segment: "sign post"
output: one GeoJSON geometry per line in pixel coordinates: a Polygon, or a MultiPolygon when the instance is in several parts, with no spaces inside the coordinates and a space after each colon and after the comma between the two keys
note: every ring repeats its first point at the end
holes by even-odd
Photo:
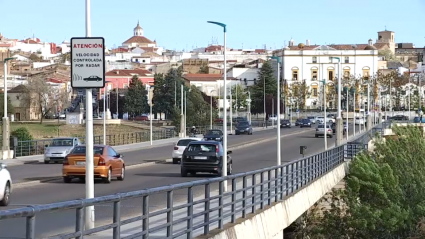
{"type": "MultiPolygon", "coordinates": [[[[86,88],[86,121],[85,119],[86,127],[86,174],[85,181],[86,197],[87,199],[94,198],[94,162],[93,158],[94,154],[93,149],[94,144],[93,139],[93,109],[92,88],[104,88],[105,84],[105,57],[104,38],[98,37],[90,37],[90,33],[88,31],[87,37],[83,38],[76,37],[71,39],[71,74],[72,80],[70,85],[74,88],[86,88]]],[[[85,230],[94,228],[95,217],[94,206],[90,206],[85,208],[85,230]]]]}

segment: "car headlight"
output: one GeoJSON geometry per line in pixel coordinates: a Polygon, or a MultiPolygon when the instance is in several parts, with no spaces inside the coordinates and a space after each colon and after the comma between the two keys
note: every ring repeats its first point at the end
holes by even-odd
{"type": "Polygon", "coordinates": [[[216,138],[216,140],[220,140],[220,138],[216,138]]]}
{"type": "Polygon", "coordinates": [[[248,128],[244,129],[248,131],[250,129],[248,128]]]}

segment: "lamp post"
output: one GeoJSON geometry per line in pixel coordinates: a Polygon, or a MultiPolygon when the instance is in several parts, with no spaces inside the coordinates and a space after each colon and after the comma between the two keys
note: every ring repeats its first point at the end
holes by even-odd
{"type": "Polygon", "coordinates": [[[327,122],[326,105],[326,81],[325,79],[322,81],[323,85],[323,97],[324,113],[324,144],[325,150],[327,150],[327,122]]]}
{"type": "Polygon", "coordinates": [[[153,145],[153,130],[152,119],[153,121],[152,112],[152,103],[151,92],[151,88],[152,88],[154,87],[149,85],[147,86],[148,92],[148,101],[150,109],[149,120],[150,118],[150,145],[153,145]]]}
{"type": "Polygon", "coordinates": [[[186,131],[184,124],[185,126],[184,117],[184,113],[183,109],[184,105],[183,99],[184,95],[184,87],[182,83],[181,88],[181,103],[180,107],[181,111],[180,124],[180,137],[184,137],[185,133],[185,129],[186,131]]]}
{"type": "MultiPolygon", "coordinates": [[[[208,23],[214,24],[219,26],[223,28],[224,38],[224,53],[223,51],[224,59],[224,89],[225,87],[223,99],[224,97],[223,124],[223,133],[224,131],[223,140],[223,155],[222,172],[222,176],[227,176],[227,106],[227,74],[227,69],[226,52],[226,35],[227,29],[226,24],[220,23],[221,22],[208,21],[208,23]]],[[[223,190],[227,192],[227,181],[226,179],[223,183],[223,190]]]]}
{"type": "Polygon", "coordinates": [[[355,124],[356,116],[356,89],[354,85],[353,92],[353,136],[357,135],[356,134],[356,122],[355,124]]]}
{"type": "MultiPolygon", "coordinates": [[[[93,112],[92,97],[92,88],[86,88],[86,145],[86,164],[85,169],[86,173],[85,178],[86,183],[85,186],[85,195],[86,199],[94,198],[94,151],[93,147],[94,143],[93,134],[93,117],[92,110],[93,112]]],[[[85,230],[92,229],[95,227],[95,209],[93,205],[85,207],[85,230]]],[[[85,0],[85,23],[86,37],[91,37],[90,9],[90,0],[85,0]]]]}
{"type": "Polygon", "coordinates": [[[216,92],[216,90],[212,90],[211,92],[210,90],[210,129],[212,129],[213,118],[213,114],[212,111],[213,113],[212,107],[213,109],[212,93],[212,92],[216,92]]]}
{"type": "Polygon", "coordinates": [[[277,61],[278,70],[277,71],[277,166],[280,166],[281,164],[281,148],[280,121],[280,58],[276,56],[269,57],[277,61]]]}
{"type": "Polygon", "coordinates": [[[337,110],[338,110],[337,114],[336,125],[336,146],[340,146],[342,143],[342,126],[341,107],[341,64],[341,59],[338,57],[330,57],[333,59],[337,59],[338,61],[338,81],[337,85],[338,93],[338,105],[337,110]]]}
{"type": "Polygon", "coordinates": [[[346,126],[347,128],[345,133],[346,135],[346,139],[348,143],[348,122],[349,106],[349,87],[346,87],[346,123],[345,122],[344,129],[346,124],[346,126]]]}
{"type": "Polygon", "coordinates": [[[107,86],[106,88],[106,83],[108,83],[111,81],[105,81],[104,93],[103,102],[103,143],[104,145],[108,144],[106,142],[106,92],[107,86]]]}
{"type": "Polygon", "coordinates": [[[249,116],[248,120],[251,125],[251,95],[249,90],[247,91],[248,97],[248,101],[247,99],[248,105],[248,116],[249,116]]]}
{"type": "Polygon", "coordinates": [[[266,108],[266,101],[265,86],[265,78],[263,75],[263,106],[264,116],[264,120],[265,126],[263,127],[267,128],[267,123],[266,108]]]}
{"type": "Polygon", "coordinates": [[[6,159],[10,158],[10,146],[9,141],[10,133],[9,120],[7,115],[8,107],[7,109],[8,104],[7,95],[7,69],[8,71],[7,62],[16,58],[5,58],[4,61],[4,113],[2,129],[3,133],[2,135],[3,145],[2,149],[3,151],[2,159],[6,159]]]}

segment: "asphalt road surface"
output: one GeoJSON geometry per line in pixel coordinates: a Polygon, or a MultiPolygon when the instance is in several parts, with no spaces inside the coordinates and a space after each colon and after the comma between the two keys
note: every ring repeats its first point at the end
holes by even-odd
{"type": "MultiPolygon", "coordinates": [[[[38,162],[37,163],[11,166],[8,167],[9,172],[10,171],[13,183],[17,183],[29,181],[50,179],[54,177],[62,176],[62,164],[46,164],[38,162]]],[[[150,162],[155,162],[161,160],[170,159],[174,144],[170,143],[169,145],[165,145],[149,148],[144,148],[139,150],[123,152],[125,162],[127,166],[150,162]]],[[[272,130],[266,130],[255,132],[251,135],[229,135],[228,138],[229,143],[228,146],[230,147],[242,145],[251,142],[255,142],[267,138],[276,137],[276,129],[272,130]]],[[[300,131],[299,127],[294,127],[290,129],[282,129],[282,135],[289,134],[300,131]]]]}
{"type": "MultiPolygon", "coordinates": [[[[146,166],[127,170],[125,182],[114,181],[110,184],[104,184],[100,182],[95,182],[95,195],[100,196],[132,191],[214,177],[207,174],[200,174],[195,177],[180,178],[180,166],[168,163],[146,166]]],[[[39,184],[23,188],[17,188],[12,195],[12,205],[2,210],[37,204],[43,204],[85,198],[85,184],[79,182],[68,184],[58,181],[39,184]]],[[[276,165],[276,139],[267,142],[259,143],[243,148],[233,150],[233,167],[234,173],[244,172],[276,165]]],[[[300,158],[299,149],[301,145],[307,146],[307,156],[324,150],[324,138],[314,138],[314,129],[300,129],[295,127],[291,129],[282,129],[281,151],[282,155],[282,163],[291,161],[300,158]],[[294,132],[302,130],[308,130],[299,134],[284,136],[285,132],[294,132]]],[[[48,213],[41,213],[36,215],[36,232],[37,238],[72,232],[75,227],[75,210],[67,210],[48,213]]],[[[0,238],[25,238],[25,218],[0,221],[0,238]]],[[[132,216],[140,215],[142,201],[140,197],[122,202],[121,210],[122,218],[128,218],[132,216]]],[[[130,161],[132,157],[137,158],[145,157],[145,151],[153,151],[147,154],[158,158],[162,157],[169,158],[172,148],[168,146],[136,152],[128,152],[125,159],[130,161]]],[[[96,226],[112,222],[112,204],[96,206],[96,226]]],[[[166,201],[165,194],[150,196],[150,210],[155,211],[163,208],[166,201]]],[[[174,206],[181,204],[188,198],[185,190],[174,191],[174,206]]],[[[243,143],[245,139],[252,137],[243,135],[229,137],[229,144],[243,143]]],[[[258,139],[265,137],[275,137],[275,131],[256,132],[258,139]]],[[[198,186],[194,191],[194,196],[203,195],[204,189],[198,186]]],[[[61,169],[57,165],[35,165],[42,168],[47,167],[61,169]]],[[[334,146],[335,138],[329,138],[328,147],[334,146]]],[[[215,190],[218,185],[212,185],[210,190],[215,190]]]]}

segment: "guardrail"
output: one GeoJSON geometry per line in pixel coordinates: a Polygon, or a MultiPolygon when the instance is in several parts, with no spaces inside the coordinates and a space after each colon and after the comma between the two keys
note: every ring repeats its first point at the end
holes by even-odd
{"type": "Polygon", "coordinates": [[[195,237],[199,228],[203,234],[208,234],[214,228],[222,229],[224,224],[228,222],[234,223],[240,217],[245,218],[248,213],[253,213],[258,209],[262,209],[266,206],[283,199],[307,184],[327,173],[345,161],[347,155],[354,155],[346,145],[342,145],[317,154],[300,159],[281,165],[229,176],[195,181],[125,193],[87,199],[41,205],[35,205],[23,208],[0,211],[0,220],[19,218],[26,218],[26,239],[36,239],[36,219],[37,215],[72,209],[75,210],[75,230],[67,234],[61,234],[59,238],[82,238],[86,235],[112,229],[112,238],[116,239],[121,238],[121,227],[136,221],[143,221],[139,232],[122,238],[149,238],[149,235],[155,233],[156,238],[160,235],[165,238],[177,238],[183,236],[190,238],[195,237]],[[84,230],[84,209],[88,206],[98,205],[112,204],[112,223],[106,223],[90,230],[84,230]],[[142,209],[141,214],[133,217],[123,218],[121,213],[122,203],[129,199],[141,199],[142,209]],[[155,211],[149,210],[155,203],[158,195],[166,195],[166,208],[155,211]],[[181,190],[186,191],[188,199],[178,204],[174,193],[181,194],[181,190]],[[203,187],[203,196],[195,196],[195,187],[203,187]],[[224,192],[224,184],[228,179],[231,183],[228,191],[224,192]]]}
{"type": "MultiPolygon", "coordinates": [[[[16,157],[44,154],[45,146],[50,144],[52,142],[53,138],[51,139],[32,140],[24,141],[18,141],[18,145],[12,148],[15,152],[16,157]]],[[[150,131],[141,131],[139,132],[126,133],[111,135],[106,135],[106,144],[113,146],[143,142],[150,140],[150,131]]],[[[153,140],[157,140],[162,139],[171,138],[176,136],[174,129],[166,129],[162,130],[153,130],[153,140]]],[[[94,144],[103,144],[103,135],[98,135],[94,137],[94,144]]],[[[85,137],[78,137],[83,144],[85,141],[85,137]]]]}

